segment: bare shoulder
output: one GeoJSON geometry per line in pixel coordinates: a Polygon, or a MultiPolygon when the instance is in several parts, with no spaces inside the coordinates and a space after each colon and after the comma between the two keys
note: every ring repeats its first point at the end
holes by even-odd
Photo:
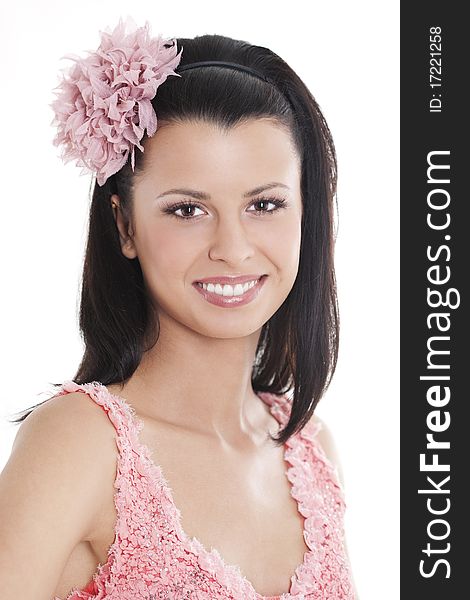
{"type": "Polygon", "coordinates": [[[103,409],[99,406],[86,394],[79,392],[72,392],[59,396],[54,396],[33,410],[24,421],[20,424],[12,446],[12,456],[19,447],[22,452],[34,451],[43,454],[59,450],[66,452],[71,468],[76,460],[91,458],[95,452],[95,460],[90,462],[99,466],[100,458],[115,452],[114,435],[114,428],[103,409]]]}
{"type": "Polygon", "coordinates": [[[21,423],[14,440],[9,462],[13,461],[18,467],[22,464],[37,465],[41,476],[46,478],[52,486],[62,486],[78,474],[85,478],[80,482],[93,497],[94,487],[89,486],[97,486],[97,497],[104,473],[115,470],[116,453],[115,430],[104,410],[99,406],[86,394],[79,392],[71,392],[60,396],[55,396],[39,406],[21,423]]]}
{"type": "Polygon", "coordinates": [[[54,396],[34,409],[20,425],[18,431],[17,436],[21,437],[22,432],[29,429],[39,422],[43,425],[50,424],[67,426],[68,422],[73,422],[75,418],[80,417],[89,419],[91,424],[100,422],[103,411],[87,394],[80,392],[70,392],[65,394],[54,396]]]}
{"type": "Polygon", "coordinates": [[[311,418],[313,423],[320,423],[320,428],[317,434],[317,439],[326,456],[332,464],[337,470],[340,482],[344,486],[343,473],[338,451],[333,434],[324,419],[320,418],[315,412],[311,418]]]}
{"type": "MultiPolygon", "coordinates": [[[[81,392],[72,392],[53,397],[33,411],[20,426],[13,444],[12,455],[19,443],[25,452],[38,452],[45,462],[47,457],[60,452],[64,458],[55,461],[56,468],[68,467],[68,472],[73,472],[74,468],[86,468],[89,475],[84,483],[99,485],[103,480],[102,474],[115,471],[116,455],[115,429],[102,407],[95,403],[89,395],[81,392]]],[[[63,472],[55,473],[52,469],[48,476],[65,477],[63,472]]]]}
{"type": "Polygon", "coordinates": [[[86,394],[73,392],[62,396],[55,396],[36,408],[19,426],[8,461],[0,474],[0,578],[11,597],[34,598],[52,596],[59,577],[73,548],[93,532],[116,472],[116,447],[113,427],[104,411],[86,394]],[[18,564],[26,564],[36,576],[30,581],[25,581],[18,569],[18,564]]]}

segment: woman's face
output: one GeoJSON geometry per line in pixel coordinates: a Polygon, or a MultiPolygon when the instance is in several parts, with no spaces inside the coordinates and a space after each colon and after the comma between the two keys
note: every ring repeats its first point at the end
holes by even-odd
{"type": "Polygon", "coordinates": [[[126,257],[139,259],[146,287],[158,309],[159,320],[170,319],[205,336],[227,338],[246,336],[260,329],[279,308],[290,292],[298,271],[302,209],[300,182],[300,162],[287,131],[265,119],[254,119],[224,132],[209,123],[199,121],[161,125],[154,136],[145,142],[145,170],[135,178],[133,228],[126,230],[119,211],[117,217],[123,253],[126,257]],[[219,277],[248,276],[248,280],[260,281],[246,293],[243,284],[226,287],[219,277]],[[206,289],[200,286],[201,279],[215,282],[206,289]]]}

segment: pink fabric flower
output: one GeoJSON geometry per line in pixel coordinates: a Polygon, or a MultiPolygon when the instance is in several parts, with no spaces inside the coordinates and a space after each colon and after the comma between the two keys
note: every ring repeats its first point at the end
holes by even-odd
{"type": "Polygon", "coordinates": [[[101,32],[101,43],[97,51],[89,53],[89,57],[83,58],[70,55],[62,57],[75,61],[55,90],[57,97],[50,105],[56,113],[51,125],[57,125],[59,131],[53,141],[54,146],[63,145],[62,161],[67,162],[76,159],[77,165],[97,173],[97,183],[102,186],[109,177],[121,169],[127,161],[130,151],[132,171],[135,165],[135,146],[144,151],[140,142],[146,129],[149,137],[153,136],[157,128],[157,118],[151,102],[156,94],[158,86],[165,82],[169,75],[181,76],[174,72],[180,61],[182,50],[177,54],[175,39],[164,40],[160,35],[155,38],[150,38],[148,21],[142,28],[136,28],[134,21],[128,17],[125,24],[121,20],[111,33],[101,32]],[[132,29],[126,34],[126,26],[132,29]]]}

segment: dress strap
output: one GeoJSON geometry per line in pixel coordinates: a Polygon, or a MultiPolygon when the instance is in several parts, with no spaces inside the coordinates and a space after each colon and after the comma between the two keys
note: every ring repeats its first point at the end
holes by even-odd
{"type": "Polygon", "coordinates": [[[148,545],[147,541],[142,539],[142,523],[150,523],[152,519],[160,520],[153,504],[154,495],[150,491],[143,464],[138,435],[144,423],[135,418],[135,411],[124,399],[114,395],[101,383],[97,381],[81,384],[69,379],[63,383],[55,396],[61,396],[71,392],[81,392],[86,394],[105,411],[116,432],[115,439],[118,450],[116,475],[114,483],[114,501],[117,517],[114,529],[114,541],[108,549],[107,558],[104,564],[99,564],[96,572],[86,588],[67,598],[67,600],[74,600],[80,598],[104,598],[109,594],[115,597],[112,591],[118,585],[122,578],[131,578],[136,565],[123,554],[127,552],[138,554],[139,545],[148,545]]]}
{"type": "MultiPolygon", "coordinates": [[[[289,439],[286,445],[290,448],[288,453],[295,452],[301,452],[301,448],[309,449],[310,456],[310,460],[318,464],[316,470],[320,469],[323,484],[327,484],[327,479],[336,491],[338,497],[338,501],[346,508],[345,494],[341,483],[336,465],[333,465],[324,450],[318,435],[323,428],[322,421],[311,419],[300,431],[289,439]]],[[[292,407],[292,398],[284,394],[276,394],[268,392],[258,392],[258,394],[266,403],[269,407],[272,413],[278,420],[284,427],[288,421],[292,407]]]]}
{"type": "Polygon", "coordinates": [[[82,392],[86,394],[98,405],[102,407],[116,431],[116,442],[119,452],[121,460],[127,461],[132,458],[132,463],[140,454],[140,447],[138,435],[143,426],[143,422],[134,418],[135,414],[134,409],[121,398],[110,393],[106,387],[101,383],[97,381],[93,381],[88,383],[79,384],[72,380],[67,380],[61,386],[59,392],[54,395],[60,396],[70,392],[82,392]]]}

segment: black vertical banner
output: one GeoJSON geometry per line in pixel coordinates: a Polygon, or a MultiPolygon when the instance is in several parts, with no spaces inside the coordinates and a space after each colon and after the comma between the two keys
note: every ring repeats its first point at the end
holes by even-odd
{"type": "Polygon", "coordinates": [[[470,395],[465,375],[470,375],[469,312],[470,244],[470,197],[469,193],[470,155],[469,99],[466,95],[469,66],[469,25],[464,15],[465,3],[432,1],[424,3],[401,2],[401,206],[401,307],[401,489],[401,598],[405,600],[470,598],[468,579],[470,572],[470,467],[470,395]]]}

